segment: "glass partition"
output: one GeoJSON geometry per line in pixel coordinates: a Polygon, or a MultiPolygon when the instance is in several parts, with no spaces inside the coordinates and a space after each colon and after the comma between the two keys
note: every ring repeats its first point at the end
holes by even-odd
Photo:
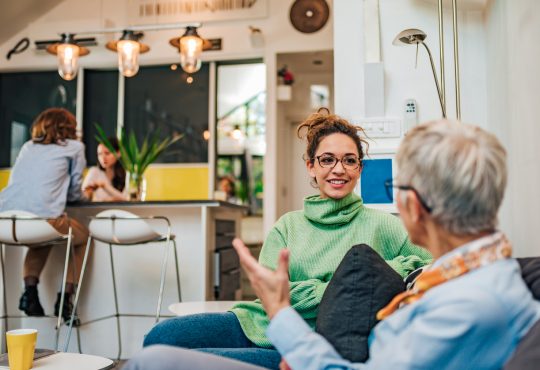
{"type": "Polygon", "coordinates": [[[12,166],[22,145],[30,138],[30,128],[33,121],[40,112],[47,108],[54,107],[63,107],[75,114],[76,104],[76,92],[77,84],[76,80],[68,81],[61,79],[56,71],[49,71],[45,72],[34,72],[4,73],[0,74],[0,168],[12,166]]]}
{"type": "Polygon", "coordinates": [[[157,161],[163,163],[204,163],[208,161],[208,138],[204,132],[208,130],[209,80],[209,66],[206,62],[195,75],[189,75],[179,69],[173,69],[169,66],[163,66],[141,67],[136,77],[125,79],[125,96],[124,127],[127,132],[134,131],[137,137],[141,141],[147,134],[157,132],[162,138],[183,134],[183,138],[171,146],[157,161]]]}
{"type": "Polygon", "coordinates": [[[95,124],[99,124],[108,136],[116,136],[117,128],[118,92],[118,69],[112,70],[84,70],[84,86],[83,134],[83,138],[86,148],[86,158],[89,166],[97,164],[97,147],[98,143],[95,137],[97,133],[95,124]]]}
{"type": "Polygon", "coordinates": [[[264,64],[259,62],[235,64],[230,63],[217,65],[217,141],[216,190],[218,194],[228,200],[249,206],[253,214],[262,214],[263,184],[263,160],[266,150],[265,142],[266,122],[266,68],[264,64]]]}

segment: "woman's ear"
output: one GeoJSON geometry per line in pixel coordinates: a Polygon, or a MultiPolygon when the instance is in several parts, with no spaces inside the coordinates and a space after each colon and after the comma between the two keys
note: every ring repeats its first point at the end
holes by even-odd
{"type": "Polygon", "coordinates": [[[309,175],[311,178],[315,178],[316,176],[314,166],[314,161],[306,160],[306,167],[308,171],[309,175]]]}
{"type": "Polygon", "coordinates": [[[411,220],[416,223],[417,222],[421,220],[425,211],[424,207],[423,207],[421,202],[418,197],[417,193],[413,191],[408,191],[407,194],[407,202],[406,207],[407,207],[409,211],[411,216],[411,220]]]}

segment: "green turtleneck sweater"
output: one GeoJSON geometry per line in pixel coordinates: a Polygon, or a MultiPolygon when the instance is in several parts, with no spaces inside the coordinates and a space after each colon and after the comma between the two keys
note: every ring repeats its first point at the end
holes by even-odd
{"type": "MultiPolygon", "coordinates": [[[[327,285],[344,256],[352,246],[363,243],[369,245],[383,257],[394,270],[404,277],[411,271],[430,262],[431,256],[426,250],[412,244],[399,219],[393,215],[364,207],[361,198],[355,194],[351,194],[342,199],[321,199],[319,195],[305,198],[303,211],[290,212],[281,217],[270,231],[264,243],[259,259],[260,264],[272,269],[276,269],[279,251],[284,247],[290,250],[289,265],[291,305],[313,329],[314,328],[320,302],[327,285]]],[[[245,334],[252,342],[261,347],[272,347],[265,334],[269,321],[259,299],[236,305],[231,311],[236,315],[245,334]]]]}

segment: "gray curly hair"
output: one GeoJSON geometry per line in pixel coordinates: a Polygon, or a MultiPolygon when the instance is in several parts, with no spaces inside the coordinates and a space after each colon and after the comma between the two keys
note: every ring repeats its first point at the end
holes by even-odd
{"type": "Polygon", "coordinates": [[[494,135],[476,126],[440,120],[417,126],[406,135],[396,156],[398,170],[397,183],[413,187],[431,209],[432,218],[446,230],[457,235],[473,235],[483,231],[494,230],[497,225],[497,214],[502,201],[507,181],[506,151],[494,135]]]}

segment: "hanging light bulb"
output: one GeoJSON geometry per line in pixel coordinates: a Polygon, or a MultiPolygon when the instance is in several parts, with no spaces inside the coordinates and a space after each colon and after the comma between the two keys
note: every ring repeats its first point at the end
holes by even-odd
{"type": "Polygon", "coordinates": [[[72,80],[76,77],[78,70],[78,61],[79,57],[89,54],[89,49],[77,45],[72,34],[62,34],[62,38],[60,42],[48,46],[47,51],[52,54],[57,56],[58,60],[58,71],[60,76],[65,80],[72,80]]]}
{"type": "Polygon", "coordinates": [[[138,57],[140,53],[145,53],[149,51],[149,47],[146,45],[139,42],[139,39],[143,37],[142,33],[135,34],[132,30],[124,30],[122,36],[119,40],[111,41],[106,44],[107,48],[118,53],[118,67],[121,74],[126,77],[131,77],[137,74],[139,67],[138,57]]]}
{"type": "Polygon", "coordinates": [[[196,27],[188,26],[184,34],[179,38],[174,38],[169,41],[171,45],[178,48],[180,53],[180,65],[184,71],[191,74],[197,72],[201,67],[201,58],[202,51],[208,49],[210,45],[208,41],[203,39],[198,35],[196,27]]]}
{"type": "Polygon", "coordinates": [[[238,141],[243,139],[244,138],[244,134],[239,125],[235,125],[233,130],[232,130],[230,134],[231,138],[238,141]]]}

